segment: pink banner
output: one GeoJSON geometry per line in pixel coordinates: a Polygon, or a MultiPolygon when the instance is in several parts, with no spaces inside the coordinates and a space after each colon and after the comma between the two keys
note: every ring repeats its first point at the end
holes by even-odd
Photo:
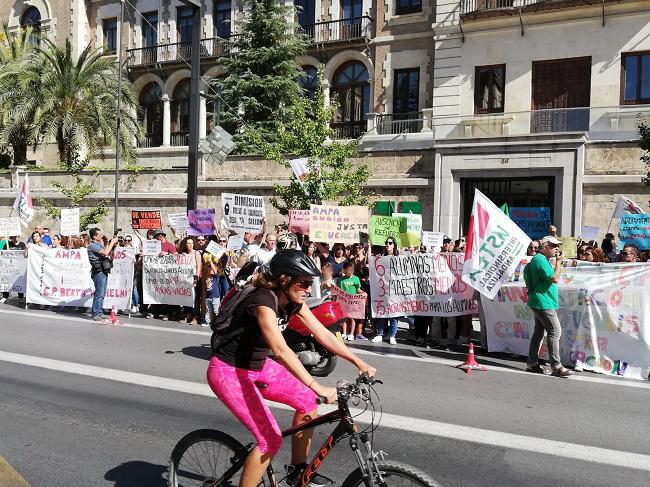
{"type": "Polygon", "coordinates": [[[289,231],[293,233],[298,233],[304,235],[309,235],[311,215],[311,210],[304,210],[290,209],[289,212],[289,231]]]}
{"type": "Polygon", "coordinates": [[[349,294],[336,286],[332,286],[332,296],[335,301],[339,302],[345,315],[350,318],[357,319],[365,319],[366,299],[366,294],[349,294]]]}

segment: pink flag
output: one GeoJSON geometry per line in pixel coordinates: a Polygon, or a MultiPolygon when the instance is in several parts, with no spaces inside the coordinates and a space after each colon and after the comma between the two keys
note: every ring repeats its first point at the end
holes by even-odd
{"type": "Polygon", "coordinates": [[[33,205],[29,187],[28,174],[25,174],[21,189],[16,198],[13,207],[18,213],[20,218],[21,223],[25,226],[32,220],[34,213],[33,205]]]}

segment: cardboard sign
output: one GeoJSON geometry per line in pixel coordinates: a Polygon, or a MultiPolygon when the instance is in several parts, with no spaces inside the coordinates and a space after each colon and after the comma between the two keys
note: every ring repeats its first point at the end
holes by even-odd
{"type": "Polygon", "coordinates": [[[393,213],[392,217],[401,217],[406,218],[406,232],[400,234],[401,244],[402,247],[418,247],[421,243],[422,221],[422,215],[414,213],[393,213]]]}
{"type": "Polygon", "coordinates": [[[584,226],[584,224],[581,228],[581,233],[580,237],[581,237],[583,241],[588,241],[595,240],[598,238],[600,231],[600,227],[592,226],[584,226]]]}
{"type": "Polygon", "coordinates": [[[241,250],[242,247],[244,243],[243,236],[241,235],[233,235],[228,238],[227,250],[232,250],[237,251],[241,250]]]}
{"type": "Polygon", "coordinates": [[[630,214],[628,215],[622,215],[620,219],[619,229],[621,241],[623,244],[631,244],[636,246],[641,250],[650,249],[650,214],[630,214]]]}
{"type": "Polygon", "coordinates": [[[332,298],[339,303],[345,316],[350,318],[363,320],[365,318],[366,300],[366,294],[348,294],[337,286],[332,286],[332,298]]]}
{"type": "Polygon", "coordinates": [[[428,251],[432,251],[435,248],[441,248],[443,244],[444,235],[442,232],[438,232],[422,231],[421,239],[422,243],[426,247],[428,251]]]}
{"type": "Polygon", "coordinates": [[[141,230],[158,229],[162,228],[161,215],[161,210],[132,210],[131,212],[132,228],[141,230]]]}
{"type": "Polygon", "coordinates": [[[317,242],[351,244],[360,242],[360,232],[368,233],[368,208],[364,206],[311,205],[310,210],[311,215],[310,226],[310,240],[317,242]]]}
{"type": "Polygon", "coordinates": [[[188,217],[186,213],[169,213],[168,216],[169,226],[174,229],[180,232],[186,232],[189,227],[189,222],[188,217]]]}
{"type": "Polygon", "coordinates": [[[158,256],[161,252],[161,241],[154,239],[150,240],[145,240],[142,242],[143,250],[143,255],[152,256],[158,256]]]}
{"type": "Polygon", "coordinates": [[[188,210],[187,218],[189,226],[187,230],[187,236],[193,236],[212,235],[215,231],[215,209],[210,208],[208,209],[200,209],[188,210]]]}
{"type": "Polygon", "coordinates": [[[210,241],[206,247],[205,250],[206,251],[218,258],[220,258],[227,249],[221,246],[215,242],[214,241],[210,241]]]}
{"type": "Polygon", "coordinates": [[[563,255],[561,255],[565,258],[573,259],[577,258],[577,237],[557,237],[562,243],[561,248],[563,255]]]}
{"type": "Polygon", "coordinates": [[[406,233],[407,222],[405,217],[393,217],[374,215],[371,218],[370,240],[372,245],[384,245],[387,237],[393,237],[399,245],[401,241],[400,233],[406,233]]]}
{"type": "Polygon", "coordinates": [[[10,250],[6,251],[0,251],[0,292],[13,292],[24,293],[26,288],[27,260],[22,250],[10,250]]]}
{"type": "Polygon", "coordinates": [[[193,254],[170,254],[162,256],[143,256],[143,304],[166,304],[184,306],[193,306],[194,300],[194,274],[196,270],[196,261],[193,254]]]}
{"type": "Polygon", "coordinates": [[[71,208],[67,209],[63,208],[61,211],[61,235],[72,236],[79,234],[79,230],[80,212],[79,208],[71,208]]]}
{"type": "Polygon", "coordinates": [[[2,217],[0,220],[0,237],[21,236],[21,226],[19,217],[2,217]]]}
{"type": "Polygon", "coordinates": [[[310,227],[311,214],[311,210],[304,210],[291,209],[289,212],[289,232],[305,235],[309,235],[310,227]]]}
{"type": "Polygon", "coordinates": [[[548,234],[548,230],[551,223],[551,217],[550,208],[546,207],[511,207],[509,210],[509,217],[532,239],[539,239],[548,234]]]}
{"type": "Polygon", "coordinates": [[[223,220],[225,228],[240,233],[251,233],[256,235],[263,233],[263,221],[265,217],[265,211],[264,198],[261,196],[224,193],[221,195],[223,220]]]}

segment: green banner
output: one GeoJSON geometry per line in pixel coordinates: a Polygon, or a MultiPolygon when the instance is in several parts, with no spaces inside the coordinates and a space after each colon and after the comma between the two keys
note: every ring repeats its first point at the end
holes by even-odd
{"type": "Polygon", "coordinates": [[[377,215],[372,215],[371,219],[370,240],[372,245],[384,245],[387,237],[393,237],[399,245],[401,241],[400,233],[406,233],[407,223],[406,218],[400,217],[392,217],[377,215]]]}

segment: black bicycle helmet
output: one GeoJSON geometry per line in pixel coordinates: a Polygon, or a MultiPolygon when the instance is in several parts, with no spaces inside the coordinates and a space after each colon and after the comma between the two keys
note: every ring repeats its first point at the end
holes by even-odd
{"type": "Polygon", "coordinates": [[[301,251],[293,249],[278,250],[269,263],[270,274],[273,278],[277,278],[284,274],[290,277],[306,276],[315,277],[319,277],[321,274],[314,262],[301,251]]]}

